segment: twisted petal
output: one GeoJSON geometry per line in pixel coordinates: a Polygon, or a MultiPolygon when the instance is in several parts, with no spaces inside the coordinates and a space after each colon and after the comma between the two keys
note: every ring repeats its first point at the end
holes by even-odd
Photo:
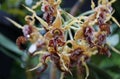
{"type": "Polygon", "coordinates": [[[85,79],[87,79],[89,75],[89,69],[85,61],[84,62],[84,57],[82,57],[81,61],[82,59],[82,63],[85,67],[86,71],[86,75],[85,79]]]}
{"type": "Polygon", "coordinates": [[[33,14],[36,18],[43,26],[47,28],[48,26],[48,24],[41,18],[36,15],[35,11],[26,6],[23,5],[27,10],[33,13],[33,14]]]}
{"type": "Polygon", "coordinates": [[[8,20],[18,28],[23,29],[23,26],[22,26],[13,20],[7,17],[4,17],[8,20]]]}
{"type": "Polygon", "coordinates": [[[33,68],[28,70],[28,71],[32,71],[35,70],[43,65],[44,64],[40,63],[35,67],[33,68]]]}
{"type": "Polygon", "coordinates": [[[93,0],[91,0],[91,8],[94,9],[95,7],[95,2],[94,4],[93,0]]]}
{"type": "Polygon", "coordinates": [[[113,17],[112,16],[112,20],[120,27],[120,25],[118,21],[113,17]]]}
{"type": "Polygon", "coordinates": [[[52,26],[56,28],[60,28],[62,25],[61,16],[59,11],[57,11],[57,15],[55,20],[52,25],[52,26]]]}

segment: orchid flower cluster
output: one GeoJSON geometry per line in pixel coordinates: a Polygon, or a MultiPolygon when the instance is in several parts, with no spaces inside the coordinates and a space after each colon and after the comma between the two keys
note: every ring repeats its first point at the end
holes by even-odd
{"type": "Polygon", "coordinates": [[[68,72],[72,75],[71,69],[76,66],[81,67],[79,66],[84,66],[86,70],[86,75],[85,79],[89,76],[89,70],[87,66],[87,60],[91,58],[91,56],[98,54],[107,55],[109,58],[111,54],[109,49],[111,48],[115,51],[119,53],[117,50],[109,45],[106,40],[107,36],[111,34],[110,28],[111,24],[110,18],[111,19],[119,26],[120,26],[116,19],[111,15],[115,12],[114,11],[111,4],[115,2],[115,0],[109,0],[111,1],[105,0],[99,0],[97,6],[93,1],[93,0],[91,2],[92,13],[88,15],[81,15],[77,17],[75,17],[60,8],[60,6],[61,0],[42,0],[38,2],[31,8],[24,6],[26,9],[32,13],[32,15],[28,15],[25,17],[26,25],[22,26],[9,18],[6,18],[12,23],[19,28],[22,29],[23,34],[24,35],[17,38],[16,43],[21,50],[27,50],[28,55],[29,54],[33,56],[38,55],[39,55],[40,59],[40,60],[37,66],[32,69],[28,71],[32,71],[40,67],[43,67],[40,72],[44,72],[48,65],[47,64],[48,61],[53,62],[58,69],[62,72],[68,72]],[[41,10],[43,13],[43,19],[36,14],[35,9],[39,7],[40,6],[41,6],[41,10]],[[41,26],[36,28],[35,24],[36,19],[37,20],[40,22],[41,26]],[[28,49],[26,49],[26,43],[29,41],[31,44],[28,49]],[[66,21],[64,17],[68,18],[66,21]]]}

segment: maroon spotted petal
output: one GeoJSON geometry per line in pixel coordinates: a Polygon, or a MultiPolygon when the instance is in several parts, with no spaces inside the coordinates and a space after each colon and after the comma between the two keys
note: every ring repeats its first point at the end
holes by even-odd
{"type": "Polygon", "coordinates": [[[90,47],[93,47],[94,45],[93,41],[94,37],[93,35],[94,31],[95,30],[91,27],[85,27],[84,32],[84,36],[86,40],[90,45],[90,47]]]}

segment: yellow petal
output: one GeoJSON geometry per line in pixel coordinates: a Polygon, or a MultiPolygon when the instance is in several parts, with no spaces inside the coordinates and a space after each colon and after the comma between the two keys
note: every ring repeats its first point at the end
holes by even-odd
{"type": "Polygon", "coordinates": [[[111,0],[109,3],[110,5],[115,2],[117,1],[115,0],[111,0]]]}
{"type": "Polygon", "coordinates": [[[76,32],[74,38],[76,40],[82,39],[83,37],[83,28],[82,28],[76,32]]]}
{"type": "Polygon", "coordinates": [[[41,50],[42,51],[38,51],[33,54],[35,56],[36,55],[40,55],[38,54],[42,55],[46,54],[46,52],[41,50]]]}
{"type": "Polygon", "coordinates": [[[103,0],[98,0],[98,5],[100,5],[102,1],[103,0]]]}
{"type": "Polygon", "coordinates": [[[26,20],[30,25],[34,25],[35,21],[34,16],[27,15],[25,18],[25,22],[26,20]]]}
{"type": "Polygon", "coordinates": [[[71,25],[72,25],[77,22],[79,22],[76,18],[74,19],[68,24],[63,28],[66,30],[70,29],[71,25]]]}
{"type": "Polygon", "coordinates": [[[59,5],[62,1],[61,0],[57,0],[57,3],[56,1],[55,5],[59,5]]]}
{"type": "Polygon", "coordinates": [[[102,0],[102,4],[107,4],[108,2],[108,0],[102,0]]]}
{"type": "Polygon", "coordinates": [[[45,39],[49,39],[50,40],[53,36],[51,33],[51,31],[49,31],[44,35],[45,39]]]}
{"type": "Polygon", "coordinates": [[[55,20],[52,25],[54,29],[55,28],[60,28],[62,25],[62,19],[59,11],[57,11],[57,15],[55,20]]]}
{"type": "Polygon", "coordinates": [[[74,19],[75,17],[71,15],[71,14],[65,11],[62,11],[70,17],[70,19],[74,19]]]}
{"type": "Polygon", "coordinates": [[[46,28],[48,28],[48,26],[47,22],[46,22],[41,18],[36,15],[35,14],[36,19],[46,28]]]}
{"type": "Polygon", "coordinates": [[[7,17],[4,17],[8,20],[18,28],[23,29],[23,26],[22,26],[13,20],[7,17]]]}
{"type": "Polygon", "coordinates": [[[35,11],[26,6],[23,5],[27,10],[33,13],[33,14],[36,18],[44,27],[48,28],[48,26],[47,22],[46,22],[41,18],[36,15],[35,11]]]}
{"type": "Polygon", "coordinates": [[[48,0],[48,3],[52,5],[54,4],[55,0],[48,0]]]}
{"type": "Polygon", "coordinates": [[[112,16],[112,20],[120,27],[120,25],[117,20],[113,17],[112,16]]]}
{"type": "Polygon", "coordinates": [[[37,2],[33,7],[32,5],[32,9],[36,9],[37,7],[41,5],[42,1],[37,2]]]}
{"type": "Polygon", "coordinates": [[[84,62],[84,57],[82,57],[82,62],[83,66],[85,66],[86,71],[86,75],[85,79],[87,79],[89,75],[89,69],[85,61],[84,62]]]}
{"type": "Polygon", "coordinates": [[[94,4],[93,0],[91,0],[91,8],[94,9],[95,7],[95,2],[94,4]]]}
{"type": "Polygon", "coordinates": [[[72,72],[66,67],[65,62],[60,54],[59,53],[60,59],[62,63],[63,68],[67,71],[72,75],[72,72]]]}
{"type": "Polygon", "coordinates": [[[120,54],[120,51],[113,47],[108,43],[107,44],[115,53],[120,54]]]}
{"type": "Polygon", "coordinates": [[[60,79],[63,79],[64,78],[64,74],[66,73],[62,72],[61,73],[60,79]]]}
{"type": "Polygon", "coordinates": [[[35,13],[35,11],[24,5],[23,5],[27,10],[33,13],[35,13]]]}

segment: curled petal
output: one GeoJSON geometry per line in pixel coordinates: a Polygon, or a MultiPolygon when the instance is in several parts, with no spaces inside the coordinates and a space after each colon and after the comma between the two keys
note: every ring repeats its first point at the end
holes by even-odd
{"type": "Polygon", "coordinates": [[[30,69],[26,71],[31,71],[35,70],[43,65],[42,63],[39,63],[37,66],[31,69],[30,69]]]}
{"type": "Polygon", "coordinates": [[[47,69],[48,65],[47,66],[46,59],[51,55],[49,54],[45,55],[42,57],[43,68],[37,72],[39,73],[39,74],[43,72],[47,69]]]}
{"type": "Polygon", "coordinates": [[[85,61],[84,62],[84,58],[82,58],[82,62],[83,66],[85,66],[86,71],[86,75],[85,79],[87,79],[89,75],[89,69],[85,61]]]}
{"type": "Polygon", "coordinates": [[[40,74],[46,70],[48,66],[45,62],[43,65],[43,68],[41,70],[37,71],[37,74],[40,74]]]}
{"type": "Polygon", "coordinates": [[[42,63],[46,63],[46,59],[50,56],[51,56],[51,54],[47,54],[43,56],[42,59],[42,63]]]}
{"type": "Polygon", "coordinates": [[[95,2],[94,4],[93,0],[91,0],[91,8],[94,9],[95,7],[95,2]]]}
{"type": "Polygon", "coordinates": [[[79,48],[77,49],[76,49],[72,51],[71,52],[70,58],[71,64],[72,65],[74,65],[79,59],[82,55],[83,50],[79,48]]]}
{"type": "Polygon", "coordinates": [[[23,5],[27,10],[33,13],[33,14],[36,18],[43,26],[47,28],[48,26],[48,25],[44,20],[37,16],[34,10],[30,9],[30,8],[23,5]]]}
{"type": "Polygon", "coordinates": [[[34,25],[35,21],[35,20],[34,16],[30,16],[28,14],[25,18],[25,21],[30,25],[34,25]]]}
{"type": "Polygon", "coordinates": [[[49,53],[45,51],[38,51],[33,54],[35,56],[36,55],[40,55],[38,54],[43,55],[49,53]]]}

